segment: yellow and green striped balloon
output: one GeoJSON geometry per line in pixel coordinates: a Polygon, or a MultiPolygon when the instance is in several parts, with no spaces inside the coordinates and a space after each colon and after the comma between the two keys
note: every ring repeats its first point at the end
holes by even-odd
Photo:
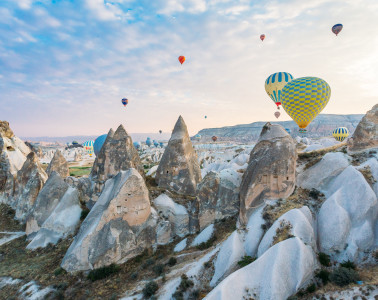
{"type": "Polygon", "coordinates": [[[316,116],[322,111],[329,101],[331,94],[331,89],[327,82],[322,79],[314,77],[304,77],[293,80],[286,84],[282,91],[281,98],[282,105],[287,114],[296,122],[299,127],[303,129],[307,127],[316,116]]]}
{"type": "Polygon", "coordinates": [[[340,127],[335,129],[334,129],[332,133],[333,137],[338,141],[342,142],[343,141],[349,136],[349,132],[347,128],[345,127],[340,127]]]}

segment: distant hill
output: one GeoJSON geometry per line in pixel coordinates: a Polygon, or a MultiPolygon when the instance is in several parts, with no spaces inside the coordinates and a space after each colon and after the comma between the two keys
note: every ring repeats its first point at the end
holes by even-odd
{"type": "MultiPolygon", "coordinates": [[[[230,126],[218,128],[209,128],[203,129],[198,132],[202,137],[202,140],[206,140],[215,135],[219,140],[226,141],[248,142],[257,140],[263,127],[266,122],[253,122],[255,123],[240,125],[230,126]]],[[[330,136],[335,128],[342,126],[348,128],[351,133],[353,133],[357,125],[364,115],[362,114],[341,115],[327,114],[319,114],[307,128],[307,137],[315,137],[330,136]]],[[[281,122],[270,122],[272,123],[281,125],[285,128],[289,128],[293,137],[299,134],[297,124],[293,121],[283,121],[281,122]]]]}

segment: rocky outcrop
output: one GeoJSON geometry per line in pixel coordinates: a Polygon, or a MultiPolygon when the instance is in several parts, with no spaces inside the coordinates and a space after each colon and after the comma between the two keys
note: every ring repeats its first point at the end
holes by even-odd
{"type": "Polygon", "coordinates": [[[82,224],[78,233],[68,250],[62,262],[61,266],[67,271],[72,272],[96,268],[113,263],[122,263],[139,254],[145,249],[155,243],[155,228],[156,222],[155,217],[151,214],[151,210],[148,191],[143,178],[136,169],[131,168],[126,171],[122,171],[115,177],[106,181],[103,191],[100,197],[82,224]]]}
{"type": "Polygon", "coordinates": [[[50,215],[55,208],[56,207],[68,188],[68,184],[64,182],[64,181],[57,172],[53,171],[52,173],[39,193],[27,217],[26,228],[26,234],[29,235],[33,233],[38,231],[42,225],[50,215]]]}
{"type": "Polygon", "coordinates": [[[348,150],[354,152],[361,151],[366,149],[378,147],[378,104],[376,104],[371,110],[367,112],[358,125],[352,137],[348,141],[348,150]]]}
{"type": "Polygon", "coordinates": [[[56,244],[59,240],[68,236],[69,235],[74,233],[80,221],[81,211],[78,192],[75,188],[69,187],[57,205],[46,220],[42,224],[38,232],[29,244],[28,243],[27,249],[35,249],[41,247],[45,247],[49,244],[56,244]]]}
{"type": "Polygon", "coordinates": [[[206,175],[197,188],[197,199],[199,207],[199,211],[198,216],[200,228],[202,229],[217,220],[236,215],[239,211],[239,193],[240,177],[238,173],[231,169],[224,169],[219,174],[211,171],[206,175]]]}
{"type": "Polygon", "coordinates": [[[69,176],[69,169],[68,164],[66,160],[60,150],[56,150],[56,151],[47,169],[45,170],[49,177],[54,171],[58,173],[62,178],[65,178],[69,176]]]}
{"type": "Polygon", "coordinates": [[[80,153],[76,152],[75,151],[74,157],[74,161],[77,162],[81,161],[82,159],[82,157],[80,153]]]}
{"type": "Polygon", "coordinates": [[[297,156],[295,142],[282,126],[267,123],[263,128],[258,142],[251,152],[248,167],[243,176],[240,188],[240,221],[244,226],[247,222],[252,207],[253,208],[261,205],[265,199],[271,199],[286,198],[294,191],[296,176],[296,164],[297,156]]]}
{"type": "Polygon", "coordinates": [[[171,137],[165,150],[156,173],[155,180],[159,187],[164,188],[183,195],[195,196],[197,184],[201,181],[201,173],[196,152],[195,151],[190,140],[186,125],[181,115],[176,123],[171,137]]]}
{"type": "Polygon", "coordinates": [[[30,211],[35,202],[39,193],[47,179],[47,175],[42,168],[39,162],[38,158],[34,152],[30,152],[27,157],[27,159],[23,165],[23,167],[17,172],[17,176],[15,182],[15,191],[11,201],[10,202],[11,207],[15,209],[16,213],[15,218],[23,223],[26,221],[26,216],[30,211]]]}
{"type": "Polygon", "coordinates": [[[35,145],[31,143],[26,141],[25,144],[25,145],[29,147],[29,149],[35,153],[36,153],[36,155],[40,158],[44,157],[43,156],[43,152],[41,148],[41,147],[35,145]]]}
{"type": "Polygon", "coordinates": [[[9,125],[9,122],[5,121],[0,121],[0,134],[5,137],[9,139],[13,138],[14,136],[14,134],[9,125]]]}
{"type": "Polygon", "coordinates": [[[82,204],[87,203],[90,201],[92,194],[92,181],[87,177],[83,177],[77,178],[69,176],[65,180],[69,185],[77,189],[79,194],[79,199],[82,204]]]}
{"type": "Polygon", "coordinates": [[[137,151],[134,146],[131,138],[121,124],[114,134],[112,129],[109,132],[103,146],[95,160],[90,177],[96,182],[94,189],[94,193],[98,195],[102,191],[105,181],[123,171],[133,168],[136,169],[144,178],[144,170],[137,151]]]}

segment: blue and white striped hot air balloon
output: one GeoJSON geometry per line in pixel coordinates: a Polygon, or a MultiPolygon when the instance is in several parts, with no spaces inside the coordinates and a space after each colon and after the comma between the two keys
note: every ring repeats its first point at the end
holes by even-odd
{"type": "Polygon", "coordinates": [[[91,157],[94,152],[94,148],[93,150],[94,141],[93,140],[89,140],[89,141],[84,142],[82,145],[87,153],[88,153],[91,157]]]}
{"type": "Polygon", "coordinates": [[[265,84],[265,89],[267,93],[269,96],[277,106],[278,110],[281,103],[281,92],[287,83],[293,80],[293,76],[289,73],[285,72],[279,72],[272,74],[266,79],[265,84]]]}

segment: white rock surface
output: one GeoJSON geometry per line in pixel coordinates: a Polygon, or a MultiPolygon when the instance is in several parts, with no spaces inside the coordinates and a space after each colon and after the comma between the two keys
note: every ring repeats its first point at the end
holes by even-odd
{"type": "Polygon", "coordinates": [[[245,251],[248,256],[254,257],[256,256],[258,247],[262,238],[264,234],[264,231],[261,226],[266,223],[265,222],[265,221],[262,217],[262,213],[265,206],[266,205],[263,205],[252,212],[251,216],[250,216],[246,227],[245,244],[244,242],[245,251]]]}
{"type": "Polygon", "coordinates": [[[178,252],[182,251],[186,248],[187,244],[187,238],[184,239],[175,246],[174,251],[174,252],[178,252]]]}
{"type": "Polygon", "coordinates": [[[208,241],[212,236],[214,231],[214,224],[211,224],[204,229],[201,232],[193,241],[191,244],[192,247],[208,241]]]}

